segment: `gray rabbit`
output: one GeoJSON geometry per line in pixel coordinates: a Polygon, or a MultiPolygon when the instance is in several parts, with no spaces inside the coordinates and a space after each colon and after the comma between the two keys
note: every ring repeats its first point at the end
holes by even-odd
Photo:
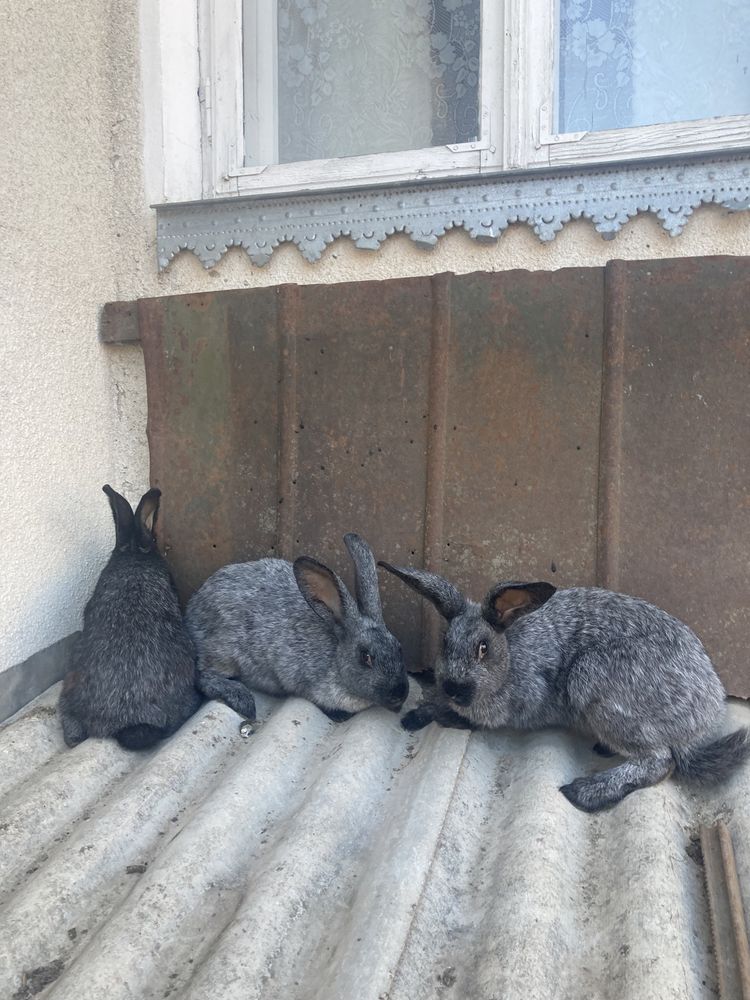
{"type": "Polygon", "coordinates": [[[202,702],[201,696],[221,698],[242,715],[255,704],[244,686],[219,675],[196,673],[195,650],[185,627],[168,565],[158,551],[154,534],[161,493],[155,488],[143,495],[135,513],[125,498],[105,484],[115,523],[116,545],[85,608],[83,630],[74,647],[70,669],[64,681],[59,706],[65,743],[72,747],[89,737],[114,737],[125,749],[145,749],[177,730],[202,702]]]}
{"type": "Polygon", "coordinates": [[[398,712],[409,691],[400,644],[385,626],[382,615],[375,561],[367,542],[351,532],[343,538],[355,567],[356,603],[336,573],[310,557],[302,556],[293,563],[272,558],[225,566],[210,577],[188,603],[185,621],[197,646],[200,670],[214,670],[241,679],[247,686],[274,696],[295,695],[310,700],[335,721],[342,721],[361,710],[377,704],[398,712]]]}
{"type": "Polygon", "coordinates": [[[527,729],[564,725],[593,736],[602,755],[620,754],[627,759],[611,769],[577,779],[560,789],[572,804],[590,813],[614,804],[632,792],[667,778],[673,771],[697,780],[718,781],[750,754],[749,731],[743,728],[717,740],[716,731],[722,720],[725,691],[700,640],[685,624],[645,601],[596,588],[557,589],[548,583],[503,582],[491,589],[482,606],[465,598],[451,583],[432,573],[380,564],[434,604],[449,624],[436,666],[436,696],[405,715],[401,724],[413,731],[435,720],[447,725],[527,729]]]}

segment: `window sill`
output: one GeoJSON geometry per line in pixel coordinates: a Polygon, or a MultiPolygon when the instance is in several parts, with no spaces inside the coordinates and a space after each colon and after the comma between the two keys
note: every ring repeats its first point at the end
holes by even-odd
{"type": "Polygon", "coordinates": [[[678,236],[695,208],[704,203],[716,203],[731,211],[750,210],[750,153],[746,153],[633,164],[571,168],[373,187],[367,189],[269,196],[245,196],[156,206],[159,268],[164,269],[181,250],[193,251],[207,269],[215,265],[231,246],[242,246],[256,266],[267,264],[279,243],[294,242],[309,262],[318,260],[327,245],[340,236],[349,236],[358,248],[374,250],[392,233],[405,231],[418,246],[430,250],[450,228],[463,227],[474,240],[495,241],[512,222],[527,222],[542,241],[551,241],[567,221],[583,217],[591,220],[602,237],[610,240],[630,218],[641,212],[654,212],[670,236],[678,236]]]}

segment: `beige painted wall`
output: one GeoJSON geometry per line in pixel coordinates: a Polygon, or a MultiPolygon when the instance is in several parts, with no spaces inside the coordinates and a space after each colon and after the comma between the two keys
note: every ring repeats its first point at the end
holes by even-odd
{"type": "Polygon", "coordinates": [[[750,254],[750,217],[712,208],[698,210],[679,239],[666,237],[653,217],[635,219],[612,242],[604,242],[587,222],[570,223],[552,244],[541,244],[527,227],[512,227],[495,246],[475,245],[464,233],[449,233],[432,253],[416,249],[405,236],[392,237],[378,253],[357,250],[346,240],[332,244],[318,264],[307,265],[293,246],[280,247],[265,270],[253,267],[242,251],[233,251],[208,273],[191,254],[182,254],[162,276],[156,273],[154,218],[144,192],[137,0],[71,0],[67,3],[30,6],[0,0],[5,52],[0,71],[0,172],[3,208],[0,218],[1,409],[0,496],[2,503],[2,571],[0,575],[0,671],[78,628],[82,609],[112,544],[111,516],[100,486],[107,481],[135,500],[148,485],[148,458],[145,434],[146,402],[142,356],[138,347],[104,347],[97,342],[98,314],[104,301],[285,282],[324,282],[523,267],[541,270],[573,265],[601,265],[612,257],[635,258],[724,253],[750,254]]]}

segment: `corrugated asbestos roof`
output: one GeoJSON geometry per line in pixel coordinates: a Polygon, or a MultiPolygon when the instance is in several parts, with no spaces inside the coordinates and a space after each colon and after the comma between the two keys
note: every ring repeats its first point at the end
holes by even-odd
{"type": "MultiPolygon", "coordinates": [[[[209,703],[176,735],[149,754],[129,754],[111,741],[89,740],[72,751],[64,748],[55,709],[57,686],[39,698],[0,729],[0,887],[0,996],[4,998],[251,1000],[464,1000],[582,1000],[693,1000],[717,996],[706,895],[695,837],[699,823],[725,818],[732,832],[746,906],[750,887],[750,774],[701,795],[671,781],[631,796],[611,812],[590,817],[572,808],[556,788],[577,775],[605,766],[582,739],[557,731],[532,734],[475,733],[431,727],[414,736],[403,732],[395,716],[373,709],[337,726],[306,701],[259,699],[261,720],[248,740],[239,735],[239,718],[222,704],[209,703]]],[[[748,706],[735,704],[733,722],[750,722],[748,706]]]]}

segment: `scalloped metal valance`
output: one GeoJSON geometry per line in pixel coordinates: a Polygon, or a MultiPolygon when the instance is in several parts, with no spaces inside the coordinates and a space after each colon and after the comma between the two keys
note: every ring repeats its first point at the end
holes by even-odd
{"type": "Polygon", "coordinates": [[[679,235],[693,210],[704,203],[716,203],[731,211],[750,210],[750,153],[738,155],[534,172],[415,183],[356,190],[261,197],[239,197],[157,206],[157,245],[160,270],[166,267],[181,250],[193,251],[207,268],[214,266],[231,246],[242,246],[256,265],[266,265],[278,244],[292,241],[310,263],[316,261],[329,243],[341,236],[349,236],[358,248],[374,250],[391,234],[405,231],[418,246],[428,249],[450,228],[464,228],[474,240],[495,241],[512,222],[528,223],[542,241],[551,241],[569,219],[588,218],[605,239],[611,239],[629,219],[642,212],[653,212],[671,236],[679,235]]]}

